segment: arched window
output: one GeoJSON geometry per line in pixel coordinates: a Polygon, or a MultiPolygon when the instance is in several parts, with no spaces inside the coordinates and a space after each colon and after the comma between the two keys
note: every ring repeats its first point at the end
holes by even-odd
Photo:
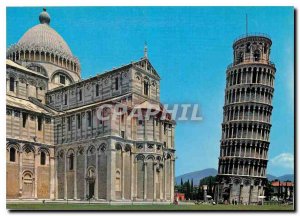
{"type": "Polygon", "coordinates": [[[22,118],[23,122],[23,128],[27,127],[26,126],[28,115],[27,113],[22,113],[22,116],[23,120],[22,118]]]}
{"type": "Polygon", "coordinates": [[[259,61],[260,59],[260,51],[258,50],[257,49],[254,53],[253,58],[254,56],[254,61],[259,61]]]}
{"type": "Polygon", "coordinates": [[[241,74],[240,69],[237,73],[237,84],[240,84],[240,80],[241,74]]]}
{"type": "Polygon", "coordinates": [[[38,116],[38,131],[41,131],[42,129],[42,117],[40,116],[38,116]]]}
{"type": "Polygon", "coordinates": [[[30,172],[25,172],[27,173],[24,173],[23,177],[23,181],[27,183],[31,183],[32,181],[32,176],[30,172]]]}
{"type": "Polygon", "coordinates": [[[79,101],[82,101],[82,91],[83,90],[79,89],[79,94],[78,92],[79,96],[79,101]]]}
{"type": "Polygon", "coordinates": [[[117,191],[121,191],[121,176],[120,171],[116,171],[116,175],[115,190],[117,191]]]}
{"type": "Polygon", "coordinates": [[[15,87],[14,89],[15,85],[15,81],[14,77],[10,77],[10,81],[9,88],[10,91],[14,92],[14,91],[15,87]]]}
{"type": "Polygon", "coordinates": [[[80,114],[76,115],[77,117],[77,129],[80,129],[81,127],[81,115],[80,114]]]}
{"type": "Polygon", "coordinates": [[[64,104],[67,105],[68,101],[68,97],[66,93],[64,99],[64,104]]]}
{"type": "Polygon", "coordinates": [[[40,163],[41,165],[45,165],[46,163],[46,156],[45,152],[42,151],[40,157],[40,163]]]}
{"type": "Polygon", "coordinates": [[[94,168],[90,168],[88,171],[87,176],[90,178],[95,178],[95,173],[94,168]]]}
{"type": "Polygon", "coordinates": [[[241,52],[238,54],[237,63],[242,63],[244,59],[244,56],[242,52],[241,52]]]}
{"type": "Polygon", "coordinates": [[[38,91],[38,87],[36,87],[36,96],[34,97],[38,98],[39,92],[38,91]]]}
{"type": "Polygon", "coordinates": [[[74,164],[74,156],[72,152],[69,157],[69,170],[73,170],[74,164]]]}
{"type": "Polygon", "coordinates": [[[91,127],[92,125],[92,115],[91,111],[88,111],[87,114],[88,127],[91,127]]]}
{"type": "Polygon", "coordinates": [[[237,75],[235,70],[233,80],[233,84],[236,84],[236,77],[237,75]]]}
{"type": "Polygon", "coordinates": [[[147,95],[148,95],[149,91],[148,92],[149,88],[149,83],[146,79],[144,82],[144,94],[147,95]]]}
{"type": "Polygon", "coordinates": [[[252,83],[256,83],[257,79],[257,69],[255,68],[254,67],[252,79],[252,83]]]}
{"type": "Polygon", "coordinates": [[[95,88],[97,89],[95,89],[96,93],[96,96],[99,96],[99,83],[98,85],[97,83],[95,88]]]}
{"type": "Polygon", "coordinates": [[[67,86],[73,83],[74,82],[72,78],[67,72],[63,71],[57,71],[53,73],[51,80],[51,82],[58,84],[67,86]]]}
{"type": "Polygon", "coordinates": [[[93,155],[95,151],[95,148],[93,146],[89,149],[88,153],[89,155],[93,155]]]}
{"type": "Polygon", "coordinates": [[[249,53],[250,51],[250,43],[247,43],[246,48],[246,53],[249,53]]]}
{"type": "Polygon", "coordinates": [[[32,65],[28,66],[28,69],[35,71],[44,75],[47,76],[47,74],[46,70],[42,67],[38,65],[32,65]]]}
{"type": "Polygon", "coordinates": [[[10,150],[10,160],[11,162],[15,162],[16,160],[16,152],[15,148],[11,147],[10,150]]]}
{"type": "Polygon", "coordinates": [[[59,82],[62,84],[65,84],[66,82],[66,77],[65,76],[61,74],[59,78],[59,82]]]}
{"type": "Polygon", "coordinates": [[[117,76],[115,79],[115,90],[118,90],[119,85],[119,81],[117,76]]]}

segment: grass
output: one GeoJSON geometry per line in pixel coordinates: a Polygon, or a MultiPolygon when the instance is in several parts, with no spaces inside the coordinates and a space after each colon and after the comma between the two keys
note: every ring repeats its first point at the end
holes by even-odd
{"type": "Polygon", "coordinates": [[[84,211],[90,210],[111,211],[115,210],[128,211],[146,211],[144,210],[153,211],[206,211],[204,210],[211,211],[236,211],[234,210],[243,211],[293,211],[293,205],[265,205],[261,206],[255,205],[247,205],[249,206],[241,205],[235,205],[237,206],[229,205],[203,205],[205,204],[199,205],[143,205],[119,205],[97,204],[77,204],[55,203],[38,204],[36,203],[16,203],[14,204],[7,204],[7,209],[14,210],[86,210],[84,211]]]}

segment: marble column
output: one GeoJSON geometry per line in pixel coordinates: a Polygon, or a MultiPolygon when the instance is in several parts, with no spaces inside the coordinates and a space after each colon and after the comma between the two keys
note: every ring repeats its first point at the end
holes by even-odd
{"type": "Polygon", "coordinates": [[[64,159],[64,198],[65,200],[68,199],[67,192],[67,153],[65,150],[64,159]]]}
{"type": "Polygon", "coordinates": [[[162,167],[159,167],[159,171],[160,169],[159,174],[159,183],[160,181],[159,188],[160,186],[159,191],[159,199],[162,200],[163,200],[163,178],[162,167]]]}
{"type": "Polygon", "coordinates": [[[51,152],[51,149],[50,151],[53,156],[48,155],[51,157],[49,157],[50,169],[50,199],[55,199],[55,171],[56,173],[55,168],[55,161],[54,150],[53,148],[51,152]]]}
{"type": "Polygon", "coordinates": [[[167,200],[166,195],[167,190],[166,187],[167,183],[166,168],[166,160],[164,160],[164,200],[166,201],[167,200]]]}
{"type": "Polygon", "coordinates": [[[122,182],[121,180],[122,186],[121,199],[124,200],[125,184],[125,155],[126,153],[123,149],[121,153],[122,161],[122,172],[121,170],[122,178],[121,176],[122,182]]]}
{"type": "Polygon", "coordinates": [[[107,166],[107,200],[110,201],[115,200],[115,177],[116,163],[115,165],[116,157],[116,150],[114,149],[110,149],[107,160],[108,161],[107,166]]]}
{"type": "Polygon", "coordinates": [[[57,180],[58,176],[57,174],[58,172],[58,164],[59,156],[54,156],[56,157],[55,164],[55,175],[54,179],[55,185],[55,198],[58,199],[58,178],[57,180]]]}
{"type": "Polygon", "coordinates": [[[145,116],[144,117],[144,139],[147,140],[147,120],[145,116]]]}
{"type": "Polygon", "coordinates": [[[77,151],[75,151],[74,154],[74,163],[73,161],[74,165],[74,198],[76,201],[77,197],[77,151]]]}
{"type": "Polygon", "coordinates": [[[131,176],[130,178],[131,184],[130,199],[133,200],[134,194],[134,181],[135,183],[134,178],[134,156],[132,152],[130,152],[130,166],[131,172],[130,176],[131,176]]]}
{"type": "Polygon", "coordinates": [[[22,149],[19,153],[19,189],[20,199],[22,196],[23,184],[22,180],[22,176],[23,164],[22,166],[23,162],[22,157],[23,157],[23,153],[22,149]]]}
{"type": "Polygon", "coordinates": [[[38,159],[38,150],[36,147],[35,151],[37,152],[33,155],[35,155],[34,160],[35,167],[34,172],[34,177],[35,175],[34,180],[34,198],[36,199],[38,198],[37,193],[37,188],[38,190],[37,183],[38,179],[37,175],[38,159]]]}
{"type": "Polygon", "coordinates": [[[144,200],[147,200],[147,162],[144,162],[144,200]]]}
{"type": "Polygon", "coordinates": [[[153,200],[156,200],[156,184],[157,172],[156,174],[157,164],[159,164],[155,162],[153,165],[153,200]]]}
{"type": "Polygon", "coordinates": [[[99,176],[98,172],[99,168],[98,165],[99,167],[98,163],[98,159],[99,155],[98,148],[96,148],[95,157],[96,157],[96,161],[95,174],[96,178],[95,179],[95,199],[98,200],[98,196],[99,192],[98,187],[99,183],[98,182],[99,176]]]}
{"type": "Polygon", "coordinates": [[[88,198],[87,197],[87,184],[86,180],[87,172],[87,149],[84,149],[84,199],[88,198]]]}
{"type": "Polygon", "coordinates": [[[172,159],[170,160],[171,166],[171,174],[170,178],[171,177],[170,182],[171,190],[170,188],[171,202],[172,202],[174,198],[174,178],[175,180],[174,175],[174,159],[172,159]]]}

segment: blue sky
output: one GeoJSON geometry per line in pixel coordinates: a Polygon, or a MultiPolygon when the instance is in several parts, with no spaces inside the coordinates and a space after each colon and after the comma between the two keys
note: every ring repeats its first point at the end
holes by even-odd
{"type": "MultiPolygon", "coordinates": [[[[176,151],[178,158],[176,162],[176,175],[211,167],[217,168],[221,133],[222,109],[224,101],[225,73],[227,65],[232,62],[232,44],[234,39],[245,33],[245,14],[248,13],[248,20],[249,32],[259,32],[268,34],[273,40],[271,59],[276,65],[275,93],[273,103],[274,108],[272,118],[271,141],[269,155],[268,173],[275,175],[280,175],[293,172],[294,146],[294,12],[292,7],[77,7],[61,8],[49,7],[47,10],[51,17],[51,26],[60,33],[69,45],[72,51],[80,60],[82,68],[82,76],[85,78],[141,58],[143,54],[144,41],[147,41],[150,60],[162,78],[161,83],[161,101],[168,104],[181,103],[199,103],[203,121],[197,122],[178,122],[176,129],[176,151]]],[[[7,8],[7,46],[17,42],[27,29],[39,23],[38,18],[41,8],[7,8]]]]}

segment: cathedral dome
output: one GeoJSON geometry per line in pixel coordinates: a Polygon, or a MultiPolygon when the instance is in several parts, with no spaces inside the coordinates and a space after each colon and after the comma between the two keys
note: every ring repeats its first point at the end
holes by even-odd
{"type": "Polygon", "coordinates": [[[62,37],[52,28],[47,24],[45,23],[43,24],[39,24],[33,27],[26,32],[17,43],[19,45],[22,47],[30,49],[42,50],[52,52],[58,53],[63,56],[70,57],[74,56],[73,55],[69,47],[62,37]]]}
{"type": "MultiPolygon", "coordinates": [[[[68,62],[73,65],[74,64],[78,69],[79,63],[78,58],[74,57],[68,45],[65,41],[54,29],[50,27],[50,15],[46,11],[44,8],[39,17],[40,24],[36,25],[28,30],[20,39],[17,44],[12,45],[7,51],[7,57],[11,56],[17,53],[21,56],[21,61],[22,59],[22,53],[31,52],[37,53],[41,53],[46,55],[46,57],[41,59],[51,59],[51,56],[55,63],[55,58],[60,59],[63,61],[68,62]]],[[[25,54],[24,53],[25,59],[22,60],[32,60],[34,59],[27,59],[25,54]]]]}

